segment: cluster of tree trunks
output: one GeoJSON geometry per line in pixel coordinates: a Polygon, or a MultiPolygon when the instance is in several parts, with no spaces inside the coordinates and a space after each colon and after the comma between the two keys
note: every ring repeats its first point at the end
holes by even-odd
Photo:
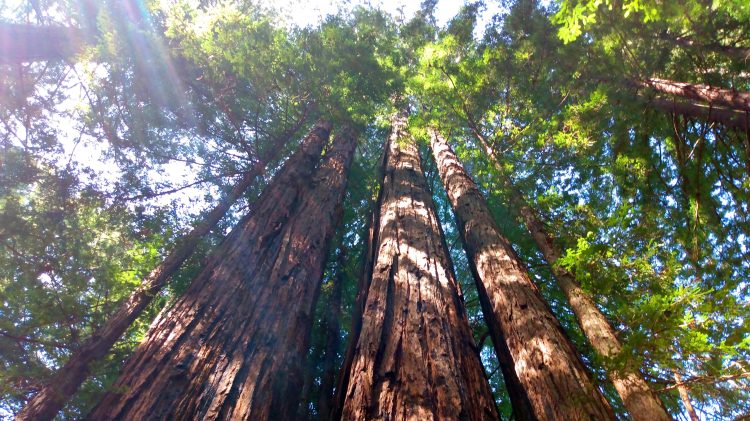
{"type": "Polygon", "coordinates": [[[90,419],[244,419],[293,418],[296,407],[294,399],[302,385],[302,364],[308,346],[313,308],[319,289],[330,239],[340,215],[340,205],[346,185],[346,175],[356,146],[355,137],[350,130],[341,130],[319,166],[320,154],[330,129],[330,123],[320,122],[304,141],[299,151],[289,159],[262,194],[251,213],[242,220],[214,255],[213,259],[178,301],[157,318],[144,341],[124,368],[120,379],[89,416],[90,419]]]}
{"type": "MultiPolygon", "coordinates": [[[[170,418],[174,419],[293,419],[303,381],[303,364],[329,242],[340,215],[340,207],[356,142],[351,130],[341,130],[320,164],[320,155],[332,126],[321,120],[264,191],[253,209],[215,252],[207,266],[175,304],[161,313],[116,383],[90,415],[90,419],[170,418]]],[[[497,412],[470,330],[459,288],[421,166],[418,148],[406,131],[406,115],[397,113],[384,152],[382,185],[370,227],[370,238],[351,343],[337,387],[337,401],[332,403],[334,354],[338,344],[342,279],[335,279],[327,320],[328,334],[320,409],[332,419],[497,419],[497,412]]],[[[435,129],[430,131],[431,147],[458,223],[517,419],[614,419],[614,414],[508,242],[499,231],[482,196],[446,142],[435,129]]],[[[251,170],[209,216],[190,233],[84,350],[57,374],[61,381],[41,394],[19,415],[19,419],[50,419],[81,383],[93,361],[101,358],[185,259],[201,235],[208,231],[251,182],[251,170]]],[[[551,237],[517,191],[512,200],[552,267],[584,330],[598,352],[609,358],[622,350],[610,325],[569,273],[553,264],[559,256],[551,237]]],[[[612,373],[612,380],[635,419],[670,419],[656,397],[636,372],[612,373]]],[[[341,248],[338,278],[346,253],[341,248]]]]}
{"type": "MultiPolygon", "coordinates": [[[[291,419],[295,414],[314,307],[318,295],[329,242],[338,220],[348,172],[356,145],[354,132],[342,128],[323,159],[321,155],[332,125],[321,120],[262,193],[257,204],[212,256],[211,261],[175,304],[161,313],[113,388],[88,417],[92,419],[200,418],[209,419],[291,419]]],[[[384,153],[382,186],[370,226],[369,243],[354,318],[353,336],[332,401],[333,370],[338,342],[342,280],[336,278],[326,321],[328,332],[319,410],[335,419],[494,419],[498,416],[471,334],[458,285],[422,170],[416,143],[406,134],[406,117],[404,112],[395,114],[384,153]]],[[[573,346],[489,212],[483,197],[441,134],[430,131],[432,151],[456,218],[517,419],[614,419],[614,415],[573,346]]],[[[202,236],[209,232],[266,166],[266,159],[248,170],[224,199],[184,238],[103,327],[96,331],[17,416],[18,420],[51,419],[85,380],[91,365],[104,356],[188,257],[202,236]]],[[[552,270],[591,346],[605,359],[617,359],[623,348],[611,324],[570,272],[557,265],[561,251],[539,217],[501,170],[511,206],[520,216],[552,270]]],[[[681,99],[649,98],[648,104],[665,111],[750,131],[750,93],[656,78],[626,80],[626,85],[681,99]]],[[[81,29],[4,23],[0,25],[0,65],[68,58],[95,39],[81,29]]],[[[608,372],[629,413],[637,420],[670,420],[665,408],[635,366],[608,372]]],[[[471,120],[469,124],[488,154],[500,164],[499,158],[471,120]]],[[[748,49],[725,47],[716,51],[747,59],[748,49]]],[[[696,417],[683,386],[678,389],[692,417],[696,417]]],[[[677,40],[679,45],[695,47],[691,40],[677,40]]]]}
{"type": "Polygon", "coordinates": [[[406,115],[402,112],[393,115],[391,132],[385,148],[384,171],[374,240],[376,255],[372,269],[367,275],[369,284],[361,330],[357,338],[353,361],[348,370],[349,379],[345,393],[342,419],[350,420],[407,419],[459,419],[476,420],[497,419],[493,398],[474,344],[458,285],[452,271],[452,266],[422,170],[417,145],[406,133],[406,115]]]}
{"type": "MultiPolygon", "coordinates": [[[[320,120],[266,188],[251,213],[241,220],[178,302],[161,313],[114,386],[90,415],[89,419],[191,418],[212,419],[292,419],[304,378],[303,366],[330,238],[340,218],[340,207],[356,143],[352,130],[342,129],[321,161],[321,155],[332,125],[320,120]]],[[[328,339],[320,403],[321,414],[332,419],[497,419],[493,398],[482,368],[442,232],[422,170],[417,145],[407,134],[405,112],[394,114],[382,161],[382,184],[372,221],[350,347],[333,397],[335,350],[338,346],[342,279],[335,279],[326,323],[328,339]]],[[[432,151],[456,218],[517,419],[614,419],[613,412],[506,238],[499,232],[483,197],[443,137],[435,130],[430,130],[432,151]]],[[[200,237],[212,227],[264,167],[261,162],[241,179],[228,196],[186,237],[112,318],[56,376],[57,382],[49,385],[18,415],[18,419],[51,419],[85,378],[90,364],[105,354],[191,252],[200,237]]],[[[610,324],[569,272],[555,265],[560,253],[537,216],[512,187],[511,201],[544,254],[593,347],[604,357],[615,357],[623,350],[610,324]]],[[[637,419],[670,420],[660,401],[635,369],[609,373],[628,410],[637,419]]],[[[345,251],[341,248],[337,278],[341,277],[345,251]]],[[[492,157],[497,158],[485,139],[476,133],[492,157]]]]}

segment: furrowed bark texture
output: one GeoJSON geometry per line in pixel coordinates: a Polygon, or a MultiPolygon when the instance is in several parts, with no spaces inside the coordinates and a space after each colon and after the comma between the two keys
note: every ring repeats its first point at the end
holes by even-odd
{"type": "Polygon", "coordinates": [[[127,364],[120,379],[90,415],[89,419],[293,419],[302,382],[301,370],[307,348],[313,307],[317,295],[338,206],[345,190],[346,176],[355,145],[353,135],[339,136],[319,168],[314,170],[331,124],[321,122],[305,140],[300,151],[290,158],[262,194],[251,214],[244,218],[213,257],[213,261],[193,282],[184,295],[155,321],[147,337],[127,364]]]}
{"type": "Polygon", "coordinates": [[[331,295],[328,306],[325,325],[326,329],[326,342],[320,388],[320,396],[318,404],[318,412],[320,420],[326,420],[330,418],[334,387],[336,380],[337,369],[336,366],[336,358],[340,342],[340,323],[342,292],[344,280],[344,276],[343,271],[346,264],[347,252],[343,245],[341,245],[337,259],[337,271],[333,281],[331,295]]]}
{"type": "Polygon", "coordinates": [[[507,239],[502,236],[490,213],[483,196],[466,172],[447,143],[436,131],[431,130],[431,145],[440,175],[457,218],[464,245],[476,280],[483,311],[495,343],[499,344],[504,340],[513,362],[518,380],[523,386],[536,418],[546,420],[615,419],[614,413],[594,382],[575,349],[533,282],[507,239]]]}
{"type": "Polygon", "coordinates": [[[649,78],[644,80],[637,80],[631,79],[627,81],[629,85],[640,88],[650,88],[655,90],[655,91],[688,99],[697,101],[701,101],[711,105],[722,106],[744,112],[750,112],[750,93],[716,87],[700,84],[693,84],[657,78],[649,78]]]}
{"type": "MultiPolygon", "coordinates": [[[[267,160],[260,160],[246,172],[228,194],[191,231],[179,240],[172,251],[159,266],[152,270],[142,283],[104,324],[91,335],[84,343],[15,417],[16,421],[26,420],[30,421],[49,420],[53,418],[78,389],[88,376],[91,365],[103,358],[167,283],[170,278],[193,252],[201,238],[214,228],[227,211],[250,186],[255,179],[265,171],[267,160]]],[[[276,150],[280,150],[292,134],[299,127],[295,126],[277,140],[276,150]]]]}
{"type": "Polygon", "coordinates": [[[0,23],[0,64],[9,64],[24,63],[43,60],[58,60],[68,58],[77,53],[83,47],[92,42],[92,38],[87,36],[83,30],[75,28],[52,26],[38,26],[22,24],[0,23]]]}
{"type": "MultiPolygon", "coordinates": [[[[502,182],[510,194],[510,208],[520,216],[529,232],[551,268],[557,282],[570,304],[579,325],[595,351],[605,358],[616,358],[622,351],[622,346],[612,326],[587,292],[582,289],[572,273],[556,264],[561,255],[560,249],[535,211],[526,202],[522,195],[505,175],[501,174],[502,182]]],[[[628,411],[636,421],[671,420],[659,397],[654,393],[638,371],[638,367],[626,367],[617,371],[609,371],[608,374],[628,411]]],[[[487,153],[499,164],[501,163],[492,149],[483,137],[475,131],[477,137],[487,153]]],[[[435,131],[432,136],[434,145],[437,141],[441,151],[449,147],[435,131]]]]}
{"type": "Polygon", "coordinates": [[[386,146],[386,162],[379,212],[377,255],[371,275],[361,330],[354,355],[342,416],[343,420],[420,420],[445,419],[480,420],[497,419],[493,398],[483,372],[448,255],[443,243],[439,224],[421,167],[417,146],[405,131],[406,116],[401,112],[392,119],[392,130],[386,146]]]}

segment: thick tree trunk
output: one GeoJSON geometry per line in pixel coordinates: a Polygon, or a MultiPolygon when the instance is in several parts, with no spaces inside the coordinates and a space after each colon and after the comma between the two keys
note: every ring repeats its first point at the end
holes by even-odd
{"type": "Polygon", "coordinates": [[[305,141],[300,151],[288,161],[261,195],[252,213],[244,218],[213,257],[213,262],[198,276],[180,299],[157,318],[146,338],[124,369],[121,378],[90,415],[89,419],[290,419],[294,417],[302,381],[301,370],[308,344],[312,314],[320,283],[338,206],[345,190],[346,176],[355,147],[355,139],[348,130],[336,138],[319,169],[314,170],[330,126],[322,123],[305,141]]]}
{"type": "Polygon", "coordinates": [[[552,420],[591,419],[602,420],[615,418],[612,409],[597,387],[572,344],[536,287],[508,240],[502,236],[490,213],[484,198],[446,142],[435,130],[431,130],[431,144],[439,172],[459,224],[459,229],[477,285],[482,306],[494,342],[499,343],[504,340],[512,359],[518,381],[522,384],[537,419],[552,420]]]}
{"type": "MultiPolygon", "coordinates": [[[[25,420],[48,420],[53,418],[78,389],[88,376],[91,365],[105,357],[112,347],[152,301],[189,256],[193,253],[200,239],[213,229],[228,210],[249,187],[255,179],[265,171],[267,160],[260,160],[244,174],[228,194],[187,234],[179,239],[175,247],[162,263],[149,273],[142,283],[105,323],[97,329],[16,416],[16,421],[25,420]]],[[[275,151],[279,151],[302,122],[303,118],[300,122],[278,139],[275,151]]],[[[279,152],[270,152],[275,156],[279,152]]]]}
{"type": "Polygon", "coordinates": [[[658,92],[688,99],[694,101],[701,101],[714,106],[722,106],[744,112],[750,112],[750,93],[738,91],[731,89],[718,88],[707,85],[697,84],[693,84],[656,78],[648,78],[644,80],[629,79],[627,83],[632,86],[639,88],[651,88],[658,92]]]}
{"type": "Polygon", "coordinates": [[[337,262],[336,274],[332,281],[332,289],[325,320],[326,342],[320,389],[320,394],[318,406],[319,420],[328,420],[331,415],[333,395],[337,371],[336,362],[340,341],[340,323],[342,292],[343,285],[345,278],[343,272],[346,264],[347,256],[347,252],[343,244],[340,247],[337,262]]]}
{"type": "Polygon", "coordinates": [[[81,29],[67,27],[49,26],[38,26],[22,24],[0,23],[0,64],[14,64],[45,60],[59,60],[69,58],[78,52],[85,46],[91,43],[91,38],[81,29]]]}
{"type": "Polygon", "coordinates": [[[687,117],[719,123],[728,128],[738,129],[746,132],[750,130],[750,114],[723,108],[718,108],[696,104],[691,102],[675,101],[658,98],[647,99],[648,104],[665,112],[677,114],[687,117]]]}
{"type": "Polygon", "coordinates": [[[421,167],[417,146],[405,131],[406,116],[401,112],[392,119],[393,128],[386,145],[385,174],[379,206],[380,219],[376,238],[377,255],[371,276],[363,318],[347,389],[342,418],[346,420],[411,420],[446,419],[479,420],[497,419],[493,398],[476,352],[468,321],[442,238],[439,224],[421,167]]]}
{"type": "MultiPolygon", "coordinates": [[[[622,347],[614,329],[592,299],[580,286],[572,273],[557,265],[561,252],[554,239],[547,231],[546,227],[507,176],[501,173],[501,178],[510,196],[510,208],[520,216],[529,232],[551,268],[554,276],[572,308],[580,327],[596,352],[606,358],[616,358],[622,350],[622,347]]],[[[638,421],[663,420],[671,420],[660,399],[651,389],[635,367],[626,367],[622,370],[608,372],[609,376],[631,415],[638,421]]],[[[484,137],[475,129],[474,134],[483,146],[487,154],[500,165],[500,161],[484,137]]]]}

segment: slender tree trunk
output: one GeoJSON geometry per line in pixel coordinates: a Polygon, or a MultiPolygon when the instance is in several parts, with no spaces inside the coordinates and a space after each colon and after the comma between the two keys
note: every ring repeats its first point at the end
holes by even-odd
{"type": "Polygon", "coordinates": [[[661,93],[672,95],[695,101],[700,101],[715,106],[722,106],[743,112],[750,112],[750,93],[738,91],[731,89],[719,88],[701,84],[693,84],[656,78],[648,78],[644,80],[629,79],[626,84],[639,88],[650,88],[661,93]]]}
{"type": "MultiPolygon", "coordinates": [[[[376,238],[377,234],[376,230],[379,226],[380,214],[373,208],[382,202],[383,190],[379,189],[377,201],[371,204],[371,211],[366,228],[366,248],[362,260],[362,264],[358,277],[357,293],[351,314],[351,324],[347,347],[336,382],[336,390],[333,397],[332,407],[328,420],[334,421],[341,420],[344,403],[349,382],[349,374],[353,363],[362,326],[362,320],[370,284],[371,273],[375,261],[377,250],[376,238]]],[[[381,174],[385,166],[384,160],[387,155],[384,149],[379,168],[381,174]]],[[[382,181],[382,173],[379,177],[382,181]]]]}
{"type": "MultiPolygon", "coordinates": [[[[623,349],[614,329],[589,295],[582,289],[572,273],[556,264],[561,255],[560,249],[535,211],[528,204],[506,175],[500,172],[501,180],[509,192],[511,209],[518,214],[551,268],[557,282],[571,306],[580,327],[596,352],[606,358],[612,359],[618,356],[623,349]]],[[[610,371],[609,376],[631,415],[638,421],[667,420],[671,419],[659,398],[651,389],[635,367],[626,367],[618,372],[610,371]]],[[[473,128],[474,133],[487,154],[500,165],[500,160],[481,133],[473,128]]]]}
{"type": "MultiPolygon", "coordinates": [[[[142,283],[104,324],[96,330],[16,416],[15,420],[49,420],[53,418],[78,389],[88,376],[92,364],[102,359],[125,332],[159,293],[171,277],[194,251],[200,239],[210,232],[236,201],[265,170],[268,159],[262,159],[244,173],[228,194],[187,234],[178,240],[175,247],[162,263],[149,273],[142,283]]],[[[303,122],[304,116],[298,123],[278,139],[271,155],[278,155],[278,152],[303,122]]]]}
{"type": "Polygon", "coordinates": [[[697,414],[692,404],[689,396],[688,389],[682,382],[682,378],[677,370],[673,370],[673,374],[681,400],[688,414],[690,421],[701,421],[697,414]]]}
{"type": "Polygon", "coordinates": [[[740,60],[746,60],[750,59],[750,48],[725,45],[717,43],[701,44],[697,43],[689,37],[673,36],[666,34],[660,37],[671,41],[683,47],[698,49],[705,51],[718,53],[740,60]]]}
{"type": "Polygon", "coordinates": [[[440,419],[483,420],[497,419],[494,402],[473,342],[468,321],[442,238],[440,227],[422,171],[416,143],[407,137],[405,113],[397,113],[392,120],[393,127],[386,146],[385,174],[379,206],[380,219],[376,237],[377,253],[364,312],[361,332],[358,339],[343,410],[343,420],[413,419],[417,420],[440,419]]]}
{"type": "Polygon", "coordinates": [[[83,30],[76,28],[53,26],[38,26],[22,24],[0,23],[0,64],[8,64],[25,63],[44,60],[59,60],[68,58],[79,52],[82,48],[91,42],[91,38],[83,30]]]}
{"type": "Polygon", "coordinates": [[[320,420],[328,420],[331,415],[333,394],[337,371],[336,363],[337,355],[340,343],[340,323],[342,292],[343,284],[345,280],[344,271],[347,258],[347,252],[343,244],[340,247],[337,261],[336,274],[332,281],[332,290],[326,314],[326,343],[319,397],[318,410],[320,420]]]}
{"type": "Polygon", "coordinates": [[[665,112],[672,113],[702,120],[719,123],[728,128],[732,128],[744,131],[750,130],[750,114],[727,109],[711,107],[691,102],[676,101],[659,98],[648,99],[648,104],[665,112]]]}
{"type": "Polygon", "coordinates": [[[600,392],[577,352],[533,282],[507,239],[503,237],[494,221],[482,195],[446,142],[435,130],[431,130],[431,144],[439,172],[459,224],[459,229],[477,285],[484,314],[489,326],[493,342],[500,343],[504,340],[510,353],[518,380],[523,386],[536,418],[547,420],[593,419],[600,420],[615,418],[612,409],[600,392]]]}
{"type": "Polygon", "coordinates": [[[315,170],[330,124],[319,125],[306,139],[299,152],[290,158],[262,194],[252,213],[244,218],[213,257],[213,262],[198,276],[180,299],[158,317],[144,341],[127,364],[120,379],[89,416],[90,419],[293,419],[302,383],[301,367],[308,347],[311,320],[338,206],[345,190],[346,175],[355,147],[355,140],[349,131],[343,131],[337,138],[320,167],[315,170]]]}

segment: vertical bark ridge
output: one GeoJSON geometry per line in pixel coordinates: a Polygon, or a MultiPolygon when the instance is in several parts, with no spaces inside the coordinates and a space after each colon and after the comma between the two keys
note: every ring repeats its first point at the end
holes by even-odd
{"type": "Polygon", "coordinates": [[[344,130],[337,136],[319,168],[315,169],[330,128],[330,123],[320,122],[304,142],[300,151],[290,158],[262,194],[251,215],[245,217],[216,254],[218,262],[208,267],[196,278],[183,296],[154,322],[145,340],[125,367],[121,378],[90,415],[89,419],[289,419],[293,418],[299,391],[302,384],[301,366],[309,340],[309,329],[338,206],[344,194],[346,177],[356,144],[352,131],[344,130]]]}
{"type": "Polygon", "coordinates": [[[406,134],[406,115],[398,112],[392,120],[393,127],[385,148],[384,177],[378,204],[374,263],[369,273],[369,287],[364,308],[362,326],[354,350],[344,402],[342,420],[411,419],[450,419],[483,420],[497,418],[492,396],[477,354],[466,316],[440,235],[439,224],[422,171],[417,146],[406,134]]]}
{"type": "Polygon", "coordinates": [[[333,401],[333,407],[328,421],[336,421],[341,419],[352,366],[362,326],[362,320],[370,284],[372,268],[377,256],[377,247],[379,243],[378,230],[380,223],[380,213],[375,208],[382,202],[385,171],[385,162],[387,158],[387,146],[383,151],[378,168],[381,187],[378,191],[377,199],[369,204],[371,209],[365,230],[366,234],[366,249],[362,258],[362,265],[358,274],[357,295],[352,309],[350,333],[346,350],[342,364],[340,368],[336,382],[336,389],[333,401]]]}
{"type": "MultiPolygon", "coordinates": [[[[97,329],[16,416],[16,421],[27,420],[49,420],[53,418],[87,378],[92,364],[104,357],[118,340],[153,300],[173,275],[190,256],[201,239],[210,232],[242,194],[246,192],[257,177],[265,172],[267,163],[279,153],[271,151],[270,156],[260,159],[244,173],[226,196],[188,233],[177,241],[174,248],[161,263],[144,278],[141,284],[103,325],[97,329]]],[[[276,151],[281,149],[303,121],[304,117],[275,141],[276,151]]]]}
{"type": "MultiPolygon", "coordinates": [[[[612,326],[588,293],[581,288],[573,273],[556,264],[561,255],[560,249],[555,240],[547,231],[546,227],[533,208],[528,205],[522,195],[515,187],[507,176],[500,171],[500,178],[509,193],[510,209],[520,217],[549,265],[556,280],[565,295],[584,334],[596,352],[603,357],[610,359],[617,357],[622,350],[622,346],[612,326]]],[[[617,371],[609,370],[608,375],[627,409],[636,421],[672,420],[658,396],[649,386],[636,367],[625,367],[617,371]]],[[[489,156],[499,165],[501,162],[487,141],[475,127],[471,129],[489,156]]]]}
{"type": "MultiPolygon", "coordinates": [[[[472,270],[475,274],[484,314],[488,322],[494,343],[505,341],[517,375],[536,418],[548,420],[593,419],[615,419],[613,411],[600,392],[577,352],[543,298],[507,239],[502,236],[490,213],[483,196],[466,172],[445,140],[434,130],[430,130],[431,147],[449,200],[454,210],[472,270]]],[[[505,354],[506,349],[498,349],[498,354],[505,354]]]]}

